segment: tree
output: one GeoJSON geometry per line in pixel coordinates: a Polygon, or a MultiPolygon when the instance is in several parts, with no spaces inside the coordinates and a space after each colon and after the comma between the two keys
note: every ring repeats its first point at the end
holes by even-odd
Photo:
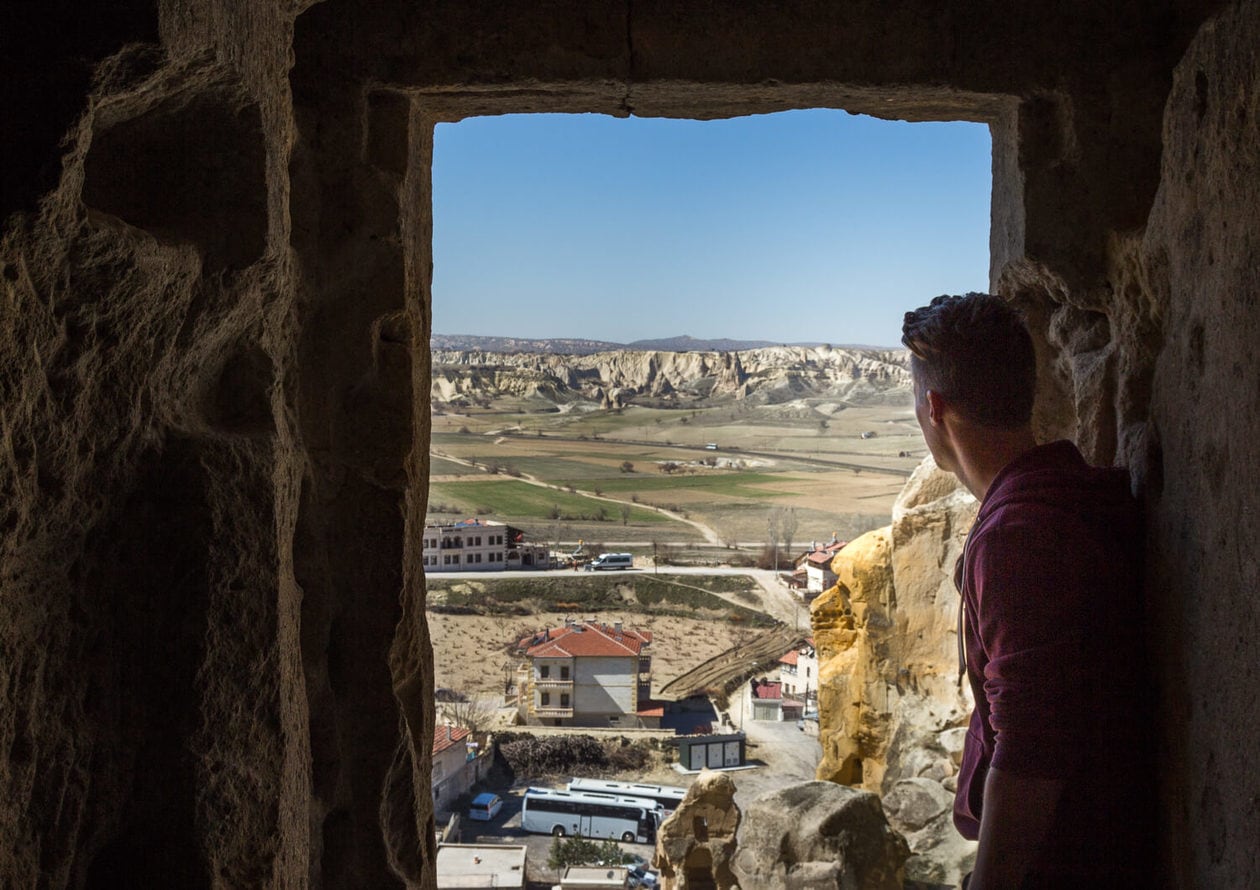
{"type": "Polygon", "coordinates": [[[439,717],[455,725],[467,728],[474,736],[490,727],[496,712],[495,708],[483,700],[455,691],[453,697],[458,700],[437,703],[436,708],[439,717]]]}
{"type": "Polygon", "coordinates": [[[576,835],[570,838],[554,837],[549,853],[548,866],[558,872],[569,866],[617,864],[628,860],[623,850],[612,840],[594,841],[576,835]]]}
{"type": "Polygon", "coordinates": [[[623,526],[627,525],[632,512],[631,504],[622,503],[620,507],[620,512],[623,524],[623,526]]]}
{"type": "Polygon", "coordinates": [[[771,510],[767,521],[767,528],[766,557],[772,570],[777,571],[777,546],[779,539],[782,521],[782,508],[775,507],[771,510]],[[776,556],[771,556],[772,551],[776,556]]]}
{"type": "Polygon", "coordinates": [[[781,532],[784,543],[784,550],[791,558],[793,537],[797,529],[797,516],[794,508],[788,507],[783,513],[781,521],[781,532]]]}
{"type": "Polygon", "coordinates": [[[634,473],[634,463],[628,460],[622,463],[620,467],[621,472],[626,473],[634,473]]]}

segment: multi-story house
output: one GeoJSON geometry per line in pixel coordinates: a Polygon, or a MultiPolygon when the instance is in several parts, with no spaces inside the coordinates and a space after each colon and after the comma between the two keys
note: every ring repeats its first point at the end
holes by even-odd
{"type": "Polygon", "coordinates": [[[779,659],[779,680],[786,695],[803,700],[808,710],[811,702],[816,701],[818,685],[818,660],[813,638],[805,639],[804,644],[790,651],[779,659]]]}
{"type": "Polygon", "coordinates": [[[826,543],[812,542],[809,549],[796,560],[797,572],[804,571],[805,577],[805,587],[804,598],[809,601],[836,584],[837,576],[831,571],[831,564],[834,557],[849,542],[837,540],[834,534],[832,540],[826,543]]]}
{"type": "Polygon", "coordinates": [[[521,530],[502,523],[472,518],[449,524],[426,526],[423,535],[422,563],[426,570],[437,572],[501,570],[519,568],[546,568],[551,565],[547,545],[527,542],[521,530]]]}
{"type": "Polygon", "coordinates": [[[651,657],[648,652],[653,634],[624,628],[620,621],[610,625],[590,621],[568,621],[563,627],[545,630],[519,641],[527,660],[518,671],[518,709],[526,723],[561,726],[584,726],[639,727],[659,725],[661,709],[650,700],[651,657]]]}

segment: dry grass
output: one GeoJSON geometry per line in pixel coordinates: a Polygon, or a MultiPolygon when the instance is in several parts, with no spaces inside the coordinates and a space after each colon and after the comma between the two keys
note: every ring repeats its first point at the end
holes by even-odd
{"type": "MultiPolygon", "coordinates": [[[[434,651],[435,687],[457,689],[468,694],[496,694],[502,691],[505,664],[513,670],[518,662],[508,655],[508,644],[517,631],[530,632],[548,626],[562,625],[565,615],[560,613],[543,613],[532,617],[507,620],[483,616],[451,615],[429,613],[428,620],[434,651]]],[[[660,689],[673,679],[732,647],[749,634],[748,629],[726,623],[685,618],[646,617],[640,621],[626,615],[626,626],[652,632],[653,691],[660,689]]],[[[601,620],[612,622],[615,617],[601,616],[601,620]]]]}

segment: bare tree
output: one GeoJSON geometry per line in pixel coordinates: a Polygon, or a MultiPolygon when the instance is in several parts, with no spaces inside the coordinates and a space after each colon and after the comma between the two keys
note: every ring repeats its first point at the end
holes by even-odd
{"type": "Polygon", "coordinates": [[[793,537],[797,529],[797,517],[794,508],[790,507],[784,510],[781,520],[781,532],[784,543],[784,549],[790,559],[792,556],[792,543],[793,537]]]}
{"type": "Polygon", "coordinates": [[[627,525],[632,512],[632,508],[630,504],[623,502],[620,507],[620,514],[623,522],[623,526],[627,525]]]}
{"type": "Polygon", "coordinates": [[[458,694],[461,700],[438,702],[436,708],[438,718],[468,729],[474,736],[489,728],[497,710],[485,701],[465,694],[458,694]]]}
{"type": "Polygon", "coordinates": [[[777,558],[777,546],[780,535],[783,512],[782,508],[776,507],[770,511],[767,523],[767,537],[765,558],[769,560],[769,566],[772,571],[778,571],[777,558]]]}

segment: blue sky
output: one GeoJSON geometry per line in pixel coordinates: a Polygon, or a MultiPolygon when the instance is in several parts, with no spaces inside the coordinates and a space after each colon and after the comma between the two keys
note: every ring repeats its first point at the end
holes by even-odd
{"type": "Polygon", "coordinates": [[[987,289],[991,156],[989,129],[981,124],[892,122],[821,109],[713,121],[619,118],[597,115],[514,115],[476,118],[436,126],[433,171],[434,235],[433,332],[441,334],[583,338],[622,342],[670,336],[897,345],[902,314],[938,294],[987,289]]]}

